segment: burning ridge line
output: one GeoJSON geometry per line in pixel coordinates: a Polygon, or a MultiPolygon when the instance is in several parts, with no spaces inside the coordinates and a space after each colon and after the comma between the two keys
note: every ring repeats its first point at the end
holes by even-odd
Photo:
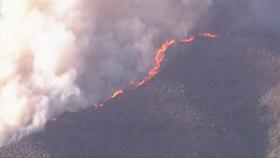
{"type": "MultiPolygon", "coordinates": [[[[168,49],[171,46],[177,42],[175,39],[170,39],[172,40],[165,40],[162,44],[160,48],[155,51],[153,67],[149,70],[147,74],[142,80],[134,81],[131,82],[128,87],[132,87],[137,88],[141,86],[158,74],[160,70],[162,61],[164,60],[165,54],[168,49]]],[[[125,88],[123,89],[118,89],[109,97],[100,102],[95,104],[95,107],[102,107],[104,102],[116,98],[122,94],[125,93],[125,88]]],[[[217,34],[210,32],[203,32],[198,34],[198,36],[202,37],[213,38],[217,38],[218,36],[217,34]]],[[[188,43],[192,42],[198,37],[195,35],[190,35],[185,38],[186,39],[181,40],[181,42],[188,43]]]]}

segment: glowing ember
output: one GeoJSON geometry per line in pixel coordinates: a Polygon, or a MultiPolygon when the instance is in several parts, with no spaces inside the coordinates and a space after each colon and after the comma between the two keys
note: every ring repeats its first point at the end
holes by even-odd
{"type": "Polygon", "coordinates": [[[187,36],[184,40],[183,38],[182,42],[187,42],[185,43],[191,42],[195,40],[196,36],[192,35],[189,35],[191,36],[187,36]]]}
{"type": "Polygon", "coordinates": [[[115,98],[121,94],[125,92],[121,89],[119,89],[117,90],[113,93],[112,98],[115,98]]]}
{"type": "Polygon", "coordinates": [[[204,32],[200,34],[202,35],[201,36],[213,38],[217,38],[219,36],[214,33],[208,32],[204,32]]]}

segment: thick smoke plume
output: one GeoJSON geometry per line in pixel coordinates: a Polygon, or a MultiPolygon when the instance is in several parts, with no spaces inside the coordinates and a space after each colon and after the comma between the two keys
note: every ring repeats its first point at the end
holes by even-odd
{"type": "Polygon", "coordinates": [[[109,96],[114,90],[123,86],[133,80],[141,78],[148,70],[152,66],[153,54],[156,49],[164,39],[173,38],[181,38],[187,34],[211,3],[210,0],[133,0],[35,0],[1,0],[0,34],[0,146],[19,139],[28,134],[42,129],[47,121],[66,111],[76,111],[91,106],[99,100],[109,96]]]}

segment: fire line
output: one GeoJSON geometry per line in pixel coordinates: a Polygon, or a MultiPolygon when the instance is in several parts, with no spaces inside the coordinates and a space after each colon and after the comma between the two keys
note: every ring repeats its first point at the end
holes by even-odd
{"type": "MultiPolygon", "coordinates": [[[[162,44],[160,48],[155,51],[154,59],[152,68],[148,71],[147,75],[142,79],[132,83],[136,88],[141,86],[147,82],[147,81],[151,80],[154,76],[158,74],[160,70],[163,59],[164,61],[166,50],[167,52],[168,48],[177,42],[175,39],[170,39],[172,40],[165,40],[162,44]]],[[[96,107],[101,107],[104,105],[103,103],[111,99],[113,99],[125,93],[125,90],[123,89],[118,89],[113,93],[112,93],[111,97],[108,98],[102,101],[101,103],[96,104],[95,103],[96,107]]],[[[204,37],[213,38],[217,38],[218,36],[217,34],[210,32],[204,32],[197,35],[204,37]]],[[[188,43],[192,42],[198,37],[194,35],[190,35],[185,38],[186,39],[181,40],[181,42],[188,43]]]]}

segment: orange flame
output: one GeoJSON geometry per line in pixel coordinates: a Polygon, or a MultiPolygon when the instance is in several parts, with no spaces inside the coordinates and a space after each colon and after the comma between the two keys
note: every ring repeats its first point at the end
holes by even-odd
{"type": "Polygon", "coordinates": [[[196,37],[197,36],[191,35],[189,36],[188,36],[184,39],[181,41],[186,43],[194,41],[196,37]]]}
{"type": "Polygon", "coordinates": [[[153,66],[149,71],[146,77],[136,85],[140,86],[144,84],[144,83],[152,78],[159,72],[161,64],[164,58],[166,50],[172,45],[176,42],[174,39],[172,40],[166,40],[156,52],[154,56],[154,64],[153,66]]]}
{"type": "Polygon", "coordinates": [[[114,93],[113,93],[111,98],[115,98],[120,95],[124,93],[125,92],[121,89],[116,90],[114,93]]]}
{"type": "MultiPolygon", "coordinates": [[[[154,59],[153,67],[149,70],[148,74],[145,76],[143,80],[137,81],[131,81],[130,84],[136,87],[142,86],[144,83],[151,79],[157,74],[159,73],[161,66],[163,59],[164,61],[165,54],[168,48],[176,42],[176,40],[172,39],[173,40],[168,40],[164,41],[159,49],[155,52],[154,59]]],[[[100,103],[95,104],[95,107],[102,107],[104,102],[117,97],[125,92],[125,90],[123,89],[117,89],[112,95],[112,96],[104,100],[100,103]]],[[[214,33],[208,32],[204,32],[198,35],[206,37],[215,38],[219,36],[214,33]]],[[[189,36],[188,36],[184,39],[180,41],[187,43],[194,41],[196,38],[196,36],[195,35],[191,35],[189,36]]]]}
{"type": "Polygon", "coordinates": [[[217,38],[219,36],[217,34],[210,32],[205,32],[201,33],[201,36],[213,38],[217,38]]]}
{"type": "Polygon", "coordinates": [[[94,104],[94,107],[97,108],[103,107],[105,102],[109,101],[110,100],[115,98],[124,93],[124,90],[122,89],[117,89],[111,96],[105,99],[101,100],[101,101],[94,104]]]}

